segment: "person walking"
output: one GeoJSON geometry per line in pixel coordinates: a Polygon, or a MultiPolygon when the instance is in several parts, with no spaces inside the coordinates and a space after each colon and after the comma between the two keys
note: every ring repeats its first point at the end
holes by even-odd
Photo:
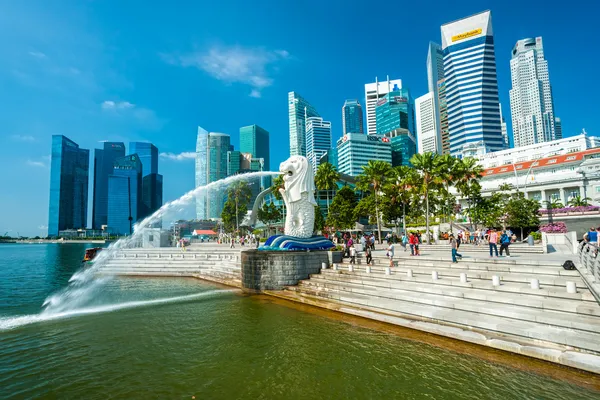
{"type": "Polygon", "coordinates": [[[502,257],[504,249],[506,252],[506,258],[510,258],[509,246],[511,242],[511,237],[507,231],[504,231],[501,236],[500,239],[500,245],[501,243],[500,250],[500,257],[501,255],[502,257]]]}
{"type": "Polygon", "coordinates": [[[401,237],[401,244],[405,253],[407,250],[408,238],[405,232],[404,231],[401,237]]]}
{"type": "Polygon", "coordinates": [[[449,239],[449,241],[451,246],[452,262],[454,263],[458,263],[457,258],[461,258],[462,260],[462,255],[458,253],[458,242],[456,238],[455,238],[453,234],[450,234],[449,239]]]}
{"type": "Polygon", "coordinates": [[[367,240],[365,235],[362,235],[361,238],[361,242],[362,252],[365,252],[366,250],[367,244],[367,240]]]}
{"type": "Polygon", "coordinates": [[[350,264],[355,264],[356,262],[356,250],[353,244],[352,246],[351,244],[350,249],[350,264]]]}
{"type": "Polygon", "coordinates": [[[390,261],[390,265],[389,263],[390,268],[393,267],[394,250],[395,245],[394,244],[390,242],[390,243],[387,250],[387,254],[390,261]]]}
{"type": "Polygon", "coordinates": [[[370,245],[367,245],[365,253],[366,253],[366,261],[367,265],[370,265],[372,261],[372,251],[370,245]]]}
{"type": "Polygon", "coordinates": [[[370,242],[371,242],[371,246],[372,250],[375,250],[375,236],[373,232],[371,235],[370,242]]]}
{"type": "Polygon", "coordinates": [[[493,257],[493,253],[494,251],[496,257],[498,257],[498,250],[497,246],[498,240],[498,234],[494,228],[491,228],[488,237],[489,249],[490,253],[490,257],[493,257]]]}
{"type": "Polygon", "coordinates": [[[415,256],[419,256],[419,239],[417,235],[413,234],[411,234],[409,241],[409,242],[411,249],[411,255],[415,256]]]}

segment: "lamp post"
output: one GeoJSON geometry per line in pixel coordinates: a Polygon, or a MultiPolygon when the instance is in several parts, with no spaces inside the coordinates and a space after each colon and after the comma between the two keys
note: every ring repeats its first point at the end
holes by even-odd
{"type": "Polygon", "coordinates": [[[538,159],[535,160],[528,169],[525,177],[524,190],[524,191],[526,195],[527,179],[533,167],[538,162],[537,160],[541,159],[550,155],[550,154],[558,151],[559,152],[565,149],[563,148],[559,148],[561,149],[554,150],[550,152],[548,152],[544,154],[538,159]]]}

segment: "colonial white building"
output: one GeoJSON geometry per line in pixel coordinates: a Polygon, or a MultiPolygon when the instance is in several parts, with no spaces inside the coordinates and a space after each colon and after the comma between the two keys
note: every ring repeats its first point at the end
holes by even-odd
{"type": "Polygon", "coordinates": [[[365,84],[366,113],[367,127],[367,134],[377,134],[376,115],[376,108],[378,100],[385,95],[392,91],[397,90],[402,88],[402,82],[400,79],[390,80],[388,76],[386,81],[380,82],[376,79],[374,83],[365,84]]]}

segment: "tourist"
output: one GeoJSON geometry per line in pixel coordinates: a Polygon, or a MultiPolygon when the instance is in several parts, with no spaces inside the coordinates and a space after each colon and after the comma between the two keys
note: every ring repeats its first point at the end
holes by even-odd
{"type": "Polygon", "coordinates": [[[390,242],[390,243],[387,250],[387,255],[390,261],[390,265],[389,263],[390,268],[393,267],[394,249],[394,244],[390,242]]]}
{"type": "Polygon", "coordinates": [[[452,261],[453,263],[457,263],[457,257],[462,259],[462,255],[458,253],[458,242],[456,238],[455,238],[453,234],[450,234],[450,237],[449,242],[451,246],[452,261]]]}
{"type": "Polygon", "coordinates": [[[456,239],[456,249],[458,250],[462,241],[463,235],[462,231],[459,231],[459,232],[456,239]]]}
{"type": "Polygon", "coordinates": [[[501,236],[500,239],[500,245],[501,243],[500,250],[500,257],[501,255],[502,257],[504,249],[506,252],[506,257],[510,258],[509,246],[511,242],[511,237],[508,233],[507,231],[504,231],[501,236]]]}
{"type": "Polygon", "coordinates": [[[369,242],[366,248],[366,261],[367,265],[370,265],[372,261],[372,251],[370,247],[369,242]]]}
{"type": "Polygon", "coordinates": [[[392,238],[391,234],[388,232],[385,238],[387,243],[388,243],[388,245],[392,242],[391,238],[392,238]]]}
{"type": "Polygon", "coordinates": [[[417,235],[412,233],[410,235],[409,242],[411,250],[411,256],[418,256],[419,254],[419,239],[417,235]]]}
{"type": "Polygon", "coordinates": [[[480,243],[480,233],[479,229],[477,229],[474,234],[474,239],[473,244],[475,245],[479,245],[480,243]]]}
{"type": "Polygon", "coordinates": [[[401,237],[400,242],[403,248],[404,252],[408,251],[407,250],[408,238],[405,232],[403,232],[401,237]]]}
{"type": "Polygon", "coordinates": [[[367,241],[366,237],[367,236],[363,235],[361,237],[361,242],[362,252],[364,252],[366,251],[367,241]]]}
{"type": "Polygon", "coordinates": [[[356,250],[353,244],[352,246],[351,244],[350,249],[350,262],[351,264],[355,264],[356,262],[356,250]]]}
{"type": "Polygon", "coordinates": [[[488,237],[489,249],[490,253],[490,257],[493,257],[493,253],[494,251],[496,257],[498,257],[498,250],[497,245],[498,239],[498,235],[494,228],[491,228],[488,237]]]}
{"type": "Polygon", "coordinates": [[[589,231],[584,235],[584,239],[587,243],[595,245],[597,245],[598,241],[598,233],[596,229],[597,228],[591,227],[589,231]]]}
{"type": "Polygon", "coordinates": [[[375,236],[373,232],[371,235],[371,240],[370,238],[371,244],[372,251],[373,250],[375,250],[375,236]]]}

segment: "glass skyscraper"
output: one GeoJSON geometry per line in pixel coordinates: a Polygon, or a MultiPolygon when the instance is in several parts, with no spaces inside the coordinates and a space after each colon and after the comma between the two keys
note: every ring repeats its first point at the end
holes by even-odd
{"type": "Polygon", "coordinates": [[[306,132],[307,154],[307,158],[313,169],[313,173],[316,173],[318,167],[320,162],[320,158],[331,148],[331,122],[323,121],[323,118],[317,117],[311,117],[306,119],[306,132]]]}
{"type": "MultiPolygon", "coordinates": [[[[197,144],[196,147],[196,187],[203,186],[224,178],[228,177],[228,153],[231,149],[230,140],[230,136],[222,133],[209,132],[198,126],[197,144]]],[[[201,193],[196,198],[196,203],[197,219],[203,220],[220,218],[226,195],[224,190],[219,189],[201,193]]]]}
{"type": "Polygon", "coordinates": [[[475,153],[498,151],[504,148],[499,110],[499,103],[491,12],[487,11],[456,21],[441,26],[442,44],[444,55],[444,72],[449,131],[450,153],[458,157],[478,155],[475,153]]]}
{"type": "Polygon", "coordinates": [[[240,128],[240,153],[251,153],[254,158],[264,158],[264,166],[265,170],[270,170],[270,158],[269,135],[268,131],[257,125],[251,125],[240,128]]]}
{"type": "Polygon", "coordinates": [[[143,142],[129,142],[129,154],[137,154],[142,164],[142,179],[143,183],[142,196],[142,200],[143,206],[139,214],[139,218],[143,218],[153,213],[162,206],[163,191],[163,179],[162,175],[158,174],[158,148],[151,143],[143,142]],[[160,192],[155,191],[160,190],[160,192]]]}
{"type": "Polygon", "coordinates": [[[342,108],[342,116],[343,134],[352,133],[364,133],[363,122],[363,111],[361,106],[358,100],[346,100],[342,108]]]}
{"type": "MultiPolygon", "coordinates": [[[[198,126],[196,147],[195,170],[195,186],[198,187],[204,186],[208,184],[207,165],[208,139],[208,131],[198,126]]],[[[197,219],[202,220],[207,220],[206,211],[206,192],[201,192],[196,197],[196,211],[197,219]]]]}
{"type": "Polygon", "coordinates": [[[288,92],[288,99],[289,121],[290,149],[290,156],[299,155],[306,156],[306,126],[305,124],[306,118],[315,117],[320,117],[320,116],[316,109],[301,96],[294,92],[288,92]]]}
{"type": "Polygon", "coordinates": [[[62,135],[52,135],[49,210],[48,236],[57,237],[60,230],[86,228],[87,226],[88,187],[89,169],[89,150],[80,148],[75,142],[62,135]]]}
{"type": "Polygon", "coordinates": [[[120,157],[114,161],[112,174],[108,177],[108,228],[111,233],[122,235],[127,235],[133,232],[133,225],[140,217],[139,212],[143,205],[142,200],[142,173],[143,169],[142,164],[136,153],[128,156],[120,157]]]}
{"type": "Polygon", "coordinates": [[[108,205],[108,177],[112,174],[115,160],[125,156],[125,147],[124,143],[118,142],[104,142],[103,149],[94,149],[94,176],[92,222],[92,229],[102,229],[102,225],[107,225],[108,205]]]}
{"type": "Polygon", "coordinates": [[[228,169],[227,170],[227,175],[230,176],[237,174],[240,170],[241,160],[241,152],[239,151],[233,150],[233,146],[232,145],[230,151],[228,151],[227,160],[228,169]]]}

